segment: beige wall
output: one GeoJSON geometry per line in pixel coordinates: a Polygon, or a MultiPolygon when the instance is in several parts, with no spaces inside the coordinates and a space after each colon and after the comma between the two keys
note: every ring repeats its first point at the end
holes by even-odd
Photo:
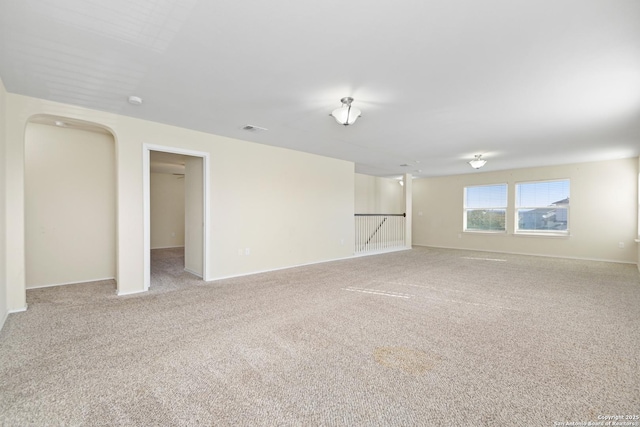
{"type": "Polygon", "coordinates": [[[109,279],[115,277],[116,230],[115,217],[115,149],[113,137],[107,134],[41,124],[28,123],[25,133],[25,209],[26,287],[29,288],[109,279]]]}
{"type": "Polygon", "coordinates": [[[475,173],[447,177],[418,179],[413,181],[413,240],[416,245],[480,250],[636,263],[638,259],[637,246],[634,241],[637,232],[638,212],[638,158],[618,160],[482,173],[475,173]],[[510,206],[507,212],[507,218],[514,218],[513,204],[515,183],[524,181],[570,178],[570,237],[546,237],[514,235],[514,220],[507,222],[507,233],[492,234],[463,232],[463,190],[465,186],[508,182],[510,206]],[[619,248],[620,241],[624,244],[624,248],[619,248]]]}
{"type": "Polygon", "coordinates": [[[399,181],[395,179],[377,177],[361,174],[355,174],[355,213],[374,213],[395,214],[404,213],[404,202],[403,187],[399,185],[399,181]]]}
{"type": "Polygon", "coordinates": [[[150,173],[150,214],[151,218],[150,231],[150,239],[151,249],[178,247],[183,247],[185,238],[184,232],[185,224],[185,204],[184,177],[166,173],[150,173]]]}
{"type": "Polygon", "coordinates": [[[6,91],[0,79],[0,330],[2,327],[8,314],[7,296],[6,265],[6,246],[5,231],[6,223],[5,206],[6,194],[5,189],[6,185],[5,164],[6,160],[5,151],[5,134],[6,128],[5,124],[6,108],[6,91]]]}
{"type": "Polygon", "coordinates": [[[235,141],[231,144],[224,144],[211,160],[212,184],[215,188],[211,202],[213,214],[211,232],[214,243],[213,269],[223,277],[245,272],[265,270],[352,256],[354,252],[354,163],[268,146],[235,141]],[[249,248],[249,256],[239,251],[249,248]]]}
{"type": "Polygon", "coordinates": [[[203,277],[203,228],[204,222],[203,211],[204,207],[203,192],[203,178],[204,174],[203,163],[203,159],[191,156],[186,158],[185,163],[185,270],[198,276],[203,277]]]}
{"type": "Polygon", "coordinates": [[[210,158],[209,195],[211,202],[209,221],[211,225],[209,242],[211,250],[206,259],[208,280],[353,256],[354,163],[183,129],[161,124],[13,94],[7,94],[6,132],[7,186],[6,192],[7,210],[7,254],[8,306],[12,309],[25,308],[24,231],[24,130],[29,118],[39,113],[87,121],[104,126],[113,132],[116,142],[117,190],[117,271],[118,293],[124,294],[144,291],[144,252],[143,143],[209,153],[210,158]],[[250,255],[238,255],[238,248],[250,248],[250,255]]]}

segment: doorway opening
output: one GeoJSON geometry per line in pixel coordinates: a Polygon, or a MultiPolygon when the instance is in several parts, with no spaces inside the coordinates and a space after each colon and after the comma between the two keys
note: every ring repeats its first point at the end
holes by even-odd
{"type": "Polygon", "coordinates": [[[207,153],[177,148],[144,144],[143,149],[144,233],[144,291],[150,290],[151,282],[151,269],[152,259],[156,262],[165,262],[179,263],[183,270],[206,281],[208,277],[209,229],[209,199],[208,192],[209,158],[207,153]]]}

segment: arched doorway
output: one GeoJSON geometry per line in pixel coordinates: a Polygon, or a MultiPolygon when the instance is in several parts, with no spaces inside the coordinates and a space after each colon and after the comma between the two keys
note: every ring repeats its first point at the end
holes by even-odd
{"type": "Polygon", "coordinates": [[[116,254],[117,249],[115,137],[110,131],[96,124],[48,115],[41,115],[30,118],[25,130],[25,269],[26,289],[116,279],[116,254]]]}

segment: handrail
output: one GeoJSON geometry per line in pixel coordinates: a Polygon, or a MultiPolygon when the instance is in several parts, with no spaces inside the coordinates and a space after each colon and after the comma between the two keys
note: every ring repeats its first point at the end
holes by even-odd
{"type": "Polygon", "coordinates": [[[353,215],[356,216],[399,216],[406,217],[406,213],[398,214],[357,214],[357,213],[353,215]]]}
{"type": "Polygon", "coordinates": [[[406,214],[358,214],[356,213],[354,217],[355,229],[355,251],[360,254],[365,253],[373,253],[383,251],[387,251],[399,248],[405,248],[405,226],[406,214]]]}

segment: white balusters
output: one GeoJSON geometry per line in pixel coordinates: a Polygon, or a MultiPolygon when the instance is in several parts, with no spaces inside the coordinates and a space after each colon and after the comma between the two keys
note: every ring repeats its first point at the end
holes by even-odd
{"type": "Polygon", "coordinates": [[[356,254],[383,252],[405,249],[405,216],[402,214],[355,214],[355,250],[356,254]]]}

